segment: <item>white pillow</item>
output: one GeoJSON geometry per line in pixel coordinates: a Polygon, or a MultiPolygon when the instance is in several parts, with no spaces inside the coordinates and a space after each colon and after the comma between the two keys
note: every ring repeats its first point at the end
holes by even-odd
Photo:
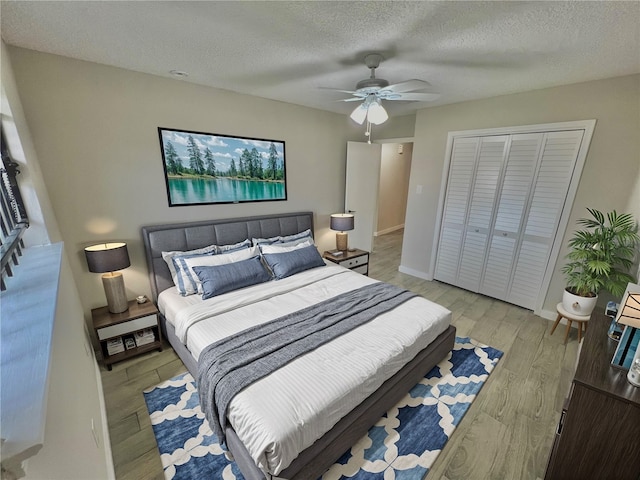
{"type": "Polygon", "coordinates": [[[254,246],[258,245],[267,244],[271,244],[280,242],[280,236],[273,236],[275,237],[263,238],[252,238],[252,243],[254,246]]]}
{"type": "Polygon", "coordinates": [[[191,257],[179,257],[178,262],[184,275],[183,290],[179,289],[181,295],[185,296],[203,292],[200,280],[192,267],[197,266],[217,266],[236,262],[249,259],[250,258],[259,255],[259,249],[257,246],[233,251],[229,253],[214,255],[191,257]]]}
{"type": "Polygon", "coordinates": [[[259,245],[261,252],[264,254],[283,253],[293,251],[302,248],[310,246],[314,244],[311,238],[305,238],[294,241],[285,243],[272,244],[270,245],[265,244],[259,245]]]}
{"type": "Polygon", "coordinates": [[[173,259],[180,256],[187,256],[210,255],[218,253],[218,247],[215,245],[210,245],[202,248],[189,251],[176,251],[162,252],[162,258],[166,263],[170,271],[174,284],[178,285],[179,280],[178,277],[178,273],[173,259]]]}
{"type": "Polygon", "coordinates": [[[311,230],[309,229],[308,229],[304,231],[297,234],[290,235],[286,236],[281,236],[280,238],[280,242],[285,243],[290,242],[296,240],[304,239],[308,238],[312,238],[311,230]]]}
{"type": "Polygon", "coordinates": [[[226,253],[244,248],[248,248],[251,247],[251,241],[248,239],[244,240],[244,241],[233,244],[221,245],[217,245],[217,254],[226,253]]]}

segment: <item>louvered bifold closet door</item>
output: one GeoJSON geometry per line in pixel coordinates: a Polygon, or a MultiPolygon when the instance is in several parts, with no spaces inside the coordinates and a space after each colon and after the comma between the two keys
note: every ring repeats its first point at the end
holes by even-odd
{"type": "Polygon", "coordinates": [[[468,211],[469,198],[473,181],[480,140],[477,136],[473,138],[458,138],[453,142],[449,172],[438,252],[435,270],[435,277],[445,283],[456,284],[457,280],[461,247],[468,211]]]}
{"type": "Polygon", "coordinates": [[[578,154],[584,134],[584,130],[567,131],[544,133],[542,154],[534,184],[532,198],[525,214],[526,219],[521,245],[517,254],[510,288],[506,301],[531,309],[534,308],[543,280],[551,250],[576,164],[578,154]]]}
{"type": "Polygon", "coordinates": [[[489,250],[487,256],[482,280],[479,292],[489,296],[503,300],[507,300],[512,274],[515,257],[524,225],[524,214],[529,202],[532,191],[533,182],[543,143],[543,133],[537,133],[512,135],[502,181],[494,225],[491,232],[489,250]]]}
{"type": "Polygon", "coordinates": [[[480,138],[479,150],[476,165],[475,176],[471,190],[469,209],[461,250],[457,285],[461,287],[475,292],[479,291],[484,266],[488,240],[497,198],[498,187],[500,183],[508,136],[489,136],[480,138]]]}
{"type": "Polygon", "coordinates": [[[438,280],[509,302],[530,309],[536,308],[551,252],[584,134],[584,129],[563,131],[459,138],[454,139],[434,277],[438,280]]]}

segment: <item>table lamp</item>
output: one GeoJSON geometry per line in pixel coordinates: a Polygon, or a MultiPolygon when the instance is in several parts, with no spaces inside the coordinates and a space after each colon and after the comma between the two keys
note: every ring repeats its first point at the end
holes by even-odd
{"type": "Polygon", "coordinates": [[[640,293],[636,293],[628,292],[624,303],[620,309],[617,320],[618,323],[636,328],[640,328],[640,293]]]}
{"type": "Polygon", "coordinates": [[[128,309],[128,304],[123,277],[122,273],[116,271],[126,268],[130,266],[130,261],[127,249],[126,243],[103,243],[84,248],[89,270],[90,272],[99,273],[103,273],[102,280],[107,300],[108,308],[111,313],[122,313],[128,309]]]}
{"type": "Polygon", "coordinates": [[[336,231],[336,250],[345,251],[348,249],[348,235],[345,231],[354,230],[354,218],[353,214],[341,213],[339,214],[332,214],[330,217],[330,229],[336,231]]]}
{"type": "Polygon", "coordinates": [[[617,314],[616,321],[619,324],[624,325],[624,329],[622,333],[612,361],[612,365],[627,369],[629,369],[636,358],[640,358],[640,285],[629,283],[617,314]]]}

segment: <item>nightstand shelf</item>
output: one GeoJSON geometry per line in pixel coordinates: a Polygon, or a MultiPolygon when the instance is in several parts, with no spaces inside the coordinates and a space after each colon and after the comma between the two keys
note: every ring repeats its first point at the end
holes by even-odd
{"type": "Polygon", "coordinates": [[[335,255],[329,251],[325,251],[323,255],[324,258],[332,262],[355,271],[364,275],[368,275],[369,252],[363,250],[355,249],[352,251],[342,251],[342,255],[335,255]]]}
{"type": "Polygon", "coordinates": [[[103,362],[110,371],[112,364],[157,349],[162,351],[162,339],[158,321],[158,310],[152,302],[148,301],[139,305],[136,300],[128,302],[128,311],[116,314],[111,313],[106,306],[91,310],[94,330],[101,346],[103,357],[103,362]],[[111,340],[121,341],[125,346],[127,341],[133,341],[135,345],[120,352],[109,354],[107,346],[111,340]],[[136,333],[152,330],[154,341],[137,346],[135,338],[136,333]]]}

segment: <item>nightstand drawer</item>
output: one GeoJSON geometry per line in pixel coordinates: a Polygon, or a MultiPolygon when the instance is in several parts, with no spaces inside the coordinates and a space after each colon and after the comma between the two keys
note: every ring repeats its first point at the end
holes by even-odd
{"type": "Polygon", "coordinates": [[[106,327],[97,329],[97,333],[99,340],[103,340],[117,336],[131,333],[145,328],[157,326],[157,315],[153,314],[106,327]]]}
{"type": "Polygon", "coordinates": [[[338,264],[344,267],[353,269],[354,268],[361,265],[366,265],[368,262],[368,255],[365,254],[354,258],[348,259],[338,262],[338,264]]]}
{"type": "Polygon", "coordinates": [[[353,271],[364,275],[368,275],[368,265],[364,265],[354,268],[350,269],[353,271]]]}

